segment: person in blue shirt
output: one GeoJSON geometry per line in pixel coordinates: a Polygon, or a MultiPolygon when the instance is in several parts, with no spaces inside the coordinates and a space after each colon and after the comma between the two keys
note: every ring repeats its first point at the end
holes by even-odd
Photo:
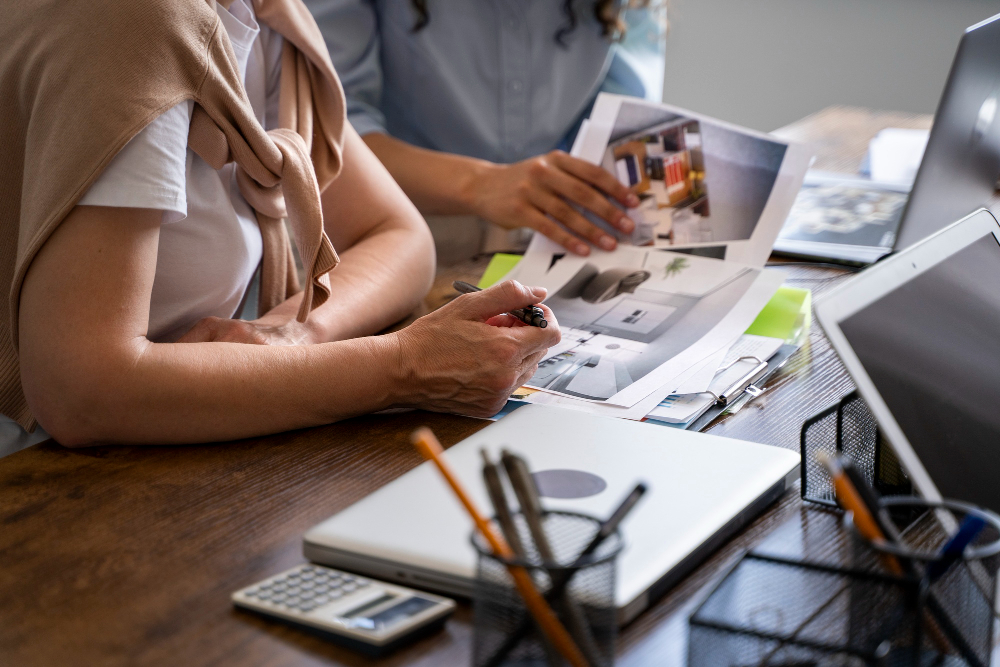
{"type": "Polygon", "coordinates": [[[570,203],[585,207],[627,234],[635,225],[605,194],[629,208],[638,204],[633,194],[605,170],[566,154],[579,127],[600,91],[631,95],[659,101],[662,93],[664,24],[660,6],[641,0],[306,0],[322,31],[347,95],[348,119],[423,214],[475,215],[508,229],[532,227],[581,256],[591,250],[584,240],[610,251],[616,240],[585,219],[570,203]]]}

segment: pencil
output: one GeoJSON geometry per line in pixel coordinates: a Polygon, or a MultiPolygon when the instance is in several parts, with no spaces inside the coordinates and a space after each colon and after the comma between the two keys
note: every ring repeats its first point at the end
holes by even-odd
{"type": "MultiPolygon", "coordinates": [[[[508,564],[507,568],[528,610],[534,618],[542,631],[564,658],[574,667],[588,667],[587,661],[551,608],[536,588],[530,575],[525,568],[508,564]]],[[[412,434],[411,441],[424,456],[435,464],[473,520],[477,528],[486,540],[498,558],[509,561],[516,556],[503,538],[497,534],[478,510],[442,455],[444,450],[430,429],[422,426],[412,434]]]]}
{"type": "MultiPolygon", "coordinates": [[[[842,465],[839,459],[824,452],[817,452],[816,458],[828,471],[833,481],[837,500],[845,510],[852,512],[854,523],[862,537],[876,544],[885,544],[888,538],[898,544],[894,529],[890,524],[888,536],[879,524],[875,509],[870,510],[842,465]]],[[[949,640],[971,665],[982,665],[975,652],[967,643],[933,593],[927,595],[927,603],[931,621],[927,626],[930,639],[946,654],[949,649],[949,640]]],[[[913,563],[907,560],[902,563],[894,555],[882,554],[883,561],[892,574],[898,575],[920,576],[913,563]]]]}

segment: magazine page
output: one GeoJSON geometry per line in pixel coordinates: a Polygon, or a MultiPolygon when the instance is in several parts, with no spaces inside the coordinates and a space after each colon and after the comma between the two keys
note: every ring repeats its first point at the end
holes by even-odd
{"type": "Polygon", "coordinates": [[[628,236],[583,211],[588,218],[624,243],[678,250],[698,256],[730,260],[757,267],[764,265],[798,192],[812,156],[804,146],[670,106],[628,97],[601,93],[587,122],[582,126],[571,154],[604,167],[638,195],[642,204],[626,212],[638,227],[628,236]]]}
{"type": "Polygon", "coordinates": [[[742,334],[782,283],[783,274],[733,262],[667,251],[623,245],[613,252],[596,252],[585,258],[550,249],[541,239],[533,244],[518,266],[517,278],[526,284],[542,286],[550,291],[544,303],[552,309],[563,332],[562,342],[549,350],[527,387],[580,400],[632,407],[655,392],[664,392],[659,400],[677,388],[669,383],[730,344],[742,334]]]}

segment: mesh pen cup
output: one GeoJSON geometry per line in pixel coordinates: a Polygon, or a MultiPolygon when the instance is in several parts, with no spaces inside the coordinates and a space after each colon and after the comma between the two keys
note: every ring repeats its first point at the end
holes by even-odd
{"type": "MultiPolygon", "coordinates": [[[[593,554],[577,563],[578,556],[597,534],[601,521],[590,516],[568,512],[547,512],[541,521],[554,558],[544,563],[535,547],[527,522],[521,514],[514,514],[514,523],[525,552],[523,559],[506,560],[497,557],[478,533],[473,534],[472,541],[478,556],[477,574],[474,595],[474,637],[473,666],[529,667],[567,664],[544,638],[525,606],[508,571],[508,566],[523,567],[529,572],[536,586],[593,667],[613,666],[617,628],[617,611],[615,603],[616,561],[623,544],[620,533],[611,534],[593,554]]],[[[494,520],[494,529],[501,533],[494,520]]]]}
{"type": "MultiPolygon", "coordinates": [[[[997,569],[1000,564],[1000,518],[993,512],[959,501],[932,501],[910,496],[882,498],[882,503],[896,522],[900,535],[899,544],[869,542],[859,534],[849,513],[845,514],[844,525],[852,540],[852,567],[861,571],[892,574],[916,581],[911,603],[918,613],[910,642],[885,643],[882,651],[900,655],[908,653],[904,664],[919,664],[940,656],[950,664],[988,667],[990,663],[993,635],[997,569]],[[970,544],[950,563],[942,562],[941,552],[961,524],[971,515],[982,521],[983,527],[970,544]]],[[[900,621],[900,614],[894,603],[886,599],[856,596],[851,597],[849,613],[852,637],[858,646],[871,647],[891,636],[900,621]]]]}

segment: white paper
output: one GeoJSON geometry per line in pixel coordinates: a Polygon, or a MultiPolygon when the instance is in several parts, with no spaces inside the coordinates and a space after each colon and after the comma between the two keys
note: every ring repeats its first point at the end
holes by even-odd
{"type": "Polygon", "coordinates": [[[879,132],[869,143],[869,167],[872,180],[908,185],[913,183],[929,138],[929,130],[888,128],[879,132]]]}
{"type": "MultiPolygon", "coordinates": [[[[583,400],[632,408],[655,392],[663,398],[677,388],[670,383],[732,343],[749,326],[780,285],[783,277],[780,272],[756,269],[735,263],[654,249],[622,246],[612,253],[596,253],[588,257],[573,256],[537,236],[519,266],[519,279],[550,291],[545,303],[552,309],[563,332],[563,342],[544,359],[528,386],[539,390],[583,400]]],[[[533,398],[533,402],[551,399],[533,398]]]]}
{"type": "MultiPolygon", "coordinates": [[[[718,394],[726,390],[757,365],[758,361],[751,359],[739,361],[743,357],[754,357],[758,360],[765,361],[773,355],[785,342],[780,339],[744,334],[725,354],[718,370],[706,388],[718,394]]],[[[697,417],[716,401],[710,394],[697,392],[687,392],[679,390],[674,394],[669,396],[649,412],[649,417],[674,423],[685,423],[697,417]]]]}
{"type": "Polygon", "coordinates": [[[728,353],[728,349],[722,349],[710,357],[696,368],[684,381],[678,384],[671,393],[678,395],[692,394],[706,391],[710,387],[713,380],[723,364],[728,353]]]}
{"type": "Polygon", "coordinates": [[[700,393],[696,394],[676,395],[669,396],[650,412],[648,417],[659,421],[680,424],[686,423],[700,416],[714,404],[715,400],[709,394],[700,393]]]}

